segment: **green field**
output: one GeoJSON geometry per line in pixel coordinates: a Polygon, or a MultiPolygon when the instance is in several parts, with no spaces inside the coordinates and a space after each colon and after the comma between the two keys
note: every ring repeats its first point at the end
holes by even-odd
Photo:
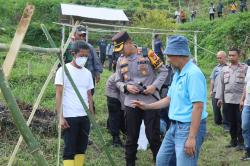
{"type": "MultiPolygon", "coordinates": [[[[51,56],[42,56],[26,54],[21,53],[13,71],[10,83],[16,98],[21,99],[31,104],[35,99],[38,94],[42,84],[45,80],[50,68],[55,60],[55,58],[51,58],[51,56]],[[30,70],[30,75],[27,74],[27,59],[32,59],[32,67],[30,70]],[[46,61],[46,67],[44,65],[46,61]]],[[[202,147],[199,164],[203,166],[207,165],[212,166],[242,165],[243,166],[248,166],[250,162],[242,162],[238,159],[243,155],[243,152],[237,152],[233,149],[226,149],[225,145],[230,141],[229,134],[224,132],[222,127],[215,126],[213,123],[213,115],[211,109],[211,101],[208,96],[208,103],[207,103],[209,115],[208,120],[208,132],[207,137],[202,147]]],[[[119,166],[125,165],[124,154],[124,148],[115,148],[111,146],[111,137],[106,129],[107,110],[106,103],[106,99],[104,95],[104,91],[105,83],[110,73],[109,71],[105,70],[101,78],[101,82],[97,85],[97,89],[95,99],[97,110],[96,120],[97,122],[113,158],[119,166]]],[[[106,166],[110,165],[102,148],[103,146],[96,134],[94,128],[91,132],[91,138],[94,142],[94,144],[88,147],[86,166],[106,166]]],[[[56,134],[53,134],[49,136],[45,136],[35,132],[37,138],[41,144],[41,149],[46,159],[51,166],[55,165],[57,158],[57,146],[58,140],[56,134]]],[[[15,128],[11,128],[8,132],[1,134],[0,141],[0,165],[6,165],[8,161],[8,158],[14,148],[18,138],[17,132],[15,128]]],[[[34,161],[24,143],[18,153],[15,164],[17,166],[31,166],[35,165],[34,161]]],[[[49,108],[52,112],[54,109],[54,89],[53,82],[52,80],[41,105],[44,108],[49,108]]],[[[151,151],[148,150],[144,152],[139,151],[137,155],[138,157],[137,164],[140,166],[149,166],[153,165],[151,151]]],[[[52,132],[56,133],[56,131],[52,132]]]]}
{"type": "MultiPolygon", "coordinates": [[[[171,0],[132,0],[128,1],[120,0],[106,0],[104,1],[96,0],[20,0],[16,1],[12,0],[0,0],[0,43],[10,43],[14,35],[16,27],[20,19],[24,7],[27,2],[33,3],[36,7],[32,20],[24,40],[25,44],[43,47],[50,47],[41,29],[40,24],[44,23],[58,46],[61,38],[60,27],[52,23],[60,20],[60,3],[75,3],[85,5],[118,8],[123,9],[130,19],[130,25],[134,26],[166,29],[167,30],[190,30],[194,31],[199,30],[204,32],[198,35],[198,62],[209,83],[209,76],[216,63],[215,55],[210,53],[222,50],[227,52],[230,47],[234,46],[240,48],[244,57],[242,61],[248,58],[250,53],[250,47],[245,42],[247,36],[250,37],[250,12],[240,13],[233,15],[228,14],[228,9],[225,9],[225,15],[222,20],[217,18],[213,21],[209,21],[208,12],[209,0],[196,0],[195,7],[198,12],[197,18],[194,22],[190,22],[180,25],[176,24],[173,18],[173,14],[177,6],[179,5],[177,1],[171,0]]],[[[9,81],[11,89],[18,101],[26,104],[33,105],[56,59],[56,55],[39,54],[35,53],[20,52],[17,59],[9,81]]],[[[199,165],[204,166],[249,166],[250,162],[242,162],[238,159],[243,155],[243,152],[236,152],[235,149],[225,149],[230,139],[229,134],[223,131],[222,126],[215,126],[213,122],[213,116],[210,97],[208,96],[207,108],[209,113],[208,120],[208,131],[206,139],[202,147],[200,156],[199,165]]],[[[108,114],[104,93],[106,80],[111,73],[105,69],[104,73],[101,76],[101,82],[97,85],[97,89],[94,97],[97,113],[95,117],[112,156],[118,166],[125,166],[124,152],[124,148],[115,148],[111,146],[111,137],[106,128],[106,122],[108,114]]],[[[0,109],[0,166],[6,166],[10,155],[14,148],[19,136],[17,129],[11,124],[5,124],[1,123],[3,116],[0,109]]],[[[53,131],[48,135],[41,134],[38,129],[32,130],[41,145],[41,150],[46,159],[51,166],[55,166],[57,159],[57,147],[58,143],[56,125],[56,119],[44,124],[46,126],[50,125],[54,126],[53,131]]],[[[103,146],[98,138],[94,129],[92,129],[90,138],[95,143],[88,147],[87,154],[86,166],[110,166],[103,150],[103,146]]],[[[55,91],[52,79],[41,102],[40,109],[53,112],[55,104],[55,91]]],[[[24,142],[16,157],[15,166],[37,166],[24,142]]],[[[137,166],[152,166],[152,156],[150,150],[143,152],[138,152],[137,157],[137,166]]],[[[137,45],[150,47],[151,41],[151,34],[147,35],[131,35],[137,45]]],[[[111,38],[111,34],[105,35],[101,33],[90,34],[90,41],[93,45],[101,36],[105,36],[109,41],[111,38]]],[[[192,1],[181,1],[181,5],[190,17],[190,9],[186,2],[190,5],[192,1]]],[[[7,52],[0,52],[0,64],[2,64],[7,52]]],[[[193,33],[184,34],[189,40],[193,41],[193,33]]],[[[191,52],[194,53],[194,45],[190,43],[191,52]]],[[[4,103],[3,97],[0,94],[0,103],[4,103]]],[[[166,36],[162,34],[161,39],[165,42],[166,36]]],[[[223,1],[225,5],[228,5],[229,1],[223,1]]],[[[63,143],[61,149],[60,156],[62,156],[63,143]]],[[[217,4],[218,0],[213,1],[217,4]]]]}

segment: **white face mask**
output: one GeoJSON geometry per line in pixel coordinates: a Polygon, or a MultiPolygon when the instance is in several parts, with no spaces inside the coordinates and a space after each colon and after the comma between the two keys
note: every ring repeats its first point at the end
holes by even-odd
{"type": "Polygon", "coordinates": [[[88,57],[77,57],[75,60],[76,64],[81,67],[84,67],[87,61],[88,57]]]}

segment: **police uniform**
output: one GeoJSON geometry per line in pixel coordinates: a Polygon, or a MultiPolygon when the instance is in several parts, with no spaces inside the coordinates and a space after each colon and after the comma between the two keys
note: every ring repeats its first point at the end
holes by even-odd
{"type": "Polygon", "coordinates": [[[115,77],[116,79],[116,73],[113,73],[109,78],[106,83],[106,89],[105,94],[107,97],[107,103],[109,114],[108,120],[109,128],[110,132],[113,137],[113,145],[117,146],[118,145],[122,145],[119,135],[121,131],[125,133],[124,124],[125,124],[124,119],[124,109],[122,109],[122,105],[120,99],[121,101],[121,96],[122,96],[119,90],[116,86],[115,77]]]}
{"type": "Polygon", "coordinates": [[[231,146],[242,145],[243,143],[242,133],[241,126],[241,112],[239,109],[240,100],[243,93],[244,85],[244,80],[246,75],[247,69],[247,65],[243,64],[239,64],[236,66],[231,65],[223,67],[220,76],[220,81],[218,81],[219,84],[216,91],[216,98],[220,99],[223,101],[226,113],[226,115],[229,121],[230,125],[230,130],[231,140],[230,144],[231,146]]]}
{"type": "MultiPolygon", "coordinates": [[[[127,134],[127,138],[125,148],[125,156],[127,165],[135,165],[136,156],[138,144],[137,143],[139,135],[142,119],[144,121],[146,128],[146,134],[150,144],[150,147],[153,153],[154,159],[155,159],[159,149],[160,145],[160,121],[159,110],[151,110],[143,111],[138,108],[133,108],[132,104],[132,100],[138,100],[143,101],[146,103],[152,103],[158,100],[155,98],[160,98],[158,90],[154,95],[146,95],[141,93],[137,94],[133,94],[129,93],[126,89],[127,85],[133,85],[139,88],[143,93],[143,86],[146,87],[150,85],[154,85],[159,91],[167,76],[167,69],[161,63],[157,63],[157,69],[153,68],[152,63],[149,58],[141,55],[135,54],[131,54],[133,55],[125,56],[123,55],[118,59],[116,72],[117,72],[116,80],[116,84],[120,91],[125,94],[124,102],[125,108],[125,122],[127,134]]],[[[118,52],[123,50],[123,46],[126,41],[130,39],[127,32],[120,32],[112,38],[115,47],[114,51],[118,52]]],[[[155,54],[155,59],[159,59],[155,54]]]]}
{"type": "Polygon", "coordinates": [[[223,123],[225,126],[225,127],[229,126],[229,124],[228,120],[227,120],[225,115],[226,115],[224,108],[223,111],[223,116],[222,118],[221,111],[220,107],[217,106],[218,99],[215,98],[217,86],[218,86],[218,81],[220,81],[220,79],[219,75],[223,67],[227,65],[225,64],[218,64],[213,70],[211,74],[210,78],[214,83],[213,90],[212,103],[214,115],[214,120],[215,124],[219,125],[223,123]]]}

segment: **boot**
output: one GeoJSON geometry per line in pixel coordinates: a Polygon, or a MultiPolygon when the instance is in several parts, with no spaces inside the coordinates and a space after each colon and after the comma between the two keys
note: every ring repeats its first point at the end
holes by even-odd
{"type": "Polygon", "coordinates": [[[74,163],[75,165],[73,166],[83,166],[84,164],[85,159],[85,155],[83,154],[76,154],[74,158],[74,163]]]}
{"type": "Polygon", "coordinates": [[[63,163],[64,166],[75,166],[74,160],[64,160],[63,163]]]}

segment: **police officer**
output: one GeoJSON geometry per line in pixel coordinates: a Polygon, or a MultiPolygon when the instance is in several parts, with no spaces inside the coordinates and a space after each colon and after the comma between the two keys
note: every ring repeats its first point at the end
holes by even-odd
{"type": "Polygon", "coordinates": [[[107,97],[107,103],[109,116],[108,119],[108,123],[110,132],[113,138],[112,144],[116,147],[117,146],[122,146],[122,143],[120,139],[120,132],[121,130],[124,134],[125,133],[125,129],[124,114],[124,109],[122,109],[122,103],[123,101],[122,94],[116,86],[115,77],[116,79],[116,73],[113,73],[109,78],[106,83],[106,89],[105,93],[107,97]]]}
{"type": "Polygon", "coordinates": [[[222,124],[222,120],[224,125],[225,130],[228,125],[229,125],[225,115],[225,112],[223,108],[223,119],[222,117],[220,107],[217,106],[218,99],[215,98],[216,90],[218,84],[219,78],[220,77],[218,77],[220,73],[222,68],[227,65],[226,62],[226,53],[223,51],[219,51],[216,56],[217,60],[219,63],[213,70],[210,77],[210,95],[212,98],[212,103],[214,115],[214,120],[215,124],[219,125],[222,124]]]}
{"type": "Polygon", "coordinates": [[[114,46],[114,51],[119,52],[123,54],[118,60],[117,65],[117,72],[116,81],[117,86],[125,95],[124,103],[125,107],[125,121],[127,133],[127,137],[125,149],[126,166],[134,166],[135,164],[137,149],[138,145],[137,143],[139,135],[140,127],[143,119],[145,124],[146,129],[146,133],[154,159],[155,161],[160,145],[160,128],[159,130],[160,122],[159,111],[153,110],[146,112],[138,108],[132,107],[132,100],[141,100],[147,103],[155,102],[157,97],[159,98],[159,90],[164,82],[167,75],[167,70],[156,54],[148,58],[137,54],[137,50],[127,32],[118,32],[112,39],[114,46]],[[151,65],[154,64],[154,67],[151,65]]]}
{"type": "Polygon", "coordinates": [[[244,85],[244,80],[246,75],[247,69],[247,65],[239,63],[240,57],[240,50],[236,48],[233,48],[229,50],[229,54],[228,56],[231,63],[230,65],[226,66],[223,67],[221,72],[220,75],[220,79],[218,87],[217,86],[216,98],[218,98],[218,106],[221,106],[222,103],[224,103],[224,108],[227,113],[228,118],[230,125],[230,133],[231,139],[230,143],[226,147],[230,148],[231,147],[236,147],[237,145],[237,150],[241,150],[244,148],[243,144],[243,140],[241,126],[241,111],[239,110],[241,97],[243,93],[244,85]]]}

